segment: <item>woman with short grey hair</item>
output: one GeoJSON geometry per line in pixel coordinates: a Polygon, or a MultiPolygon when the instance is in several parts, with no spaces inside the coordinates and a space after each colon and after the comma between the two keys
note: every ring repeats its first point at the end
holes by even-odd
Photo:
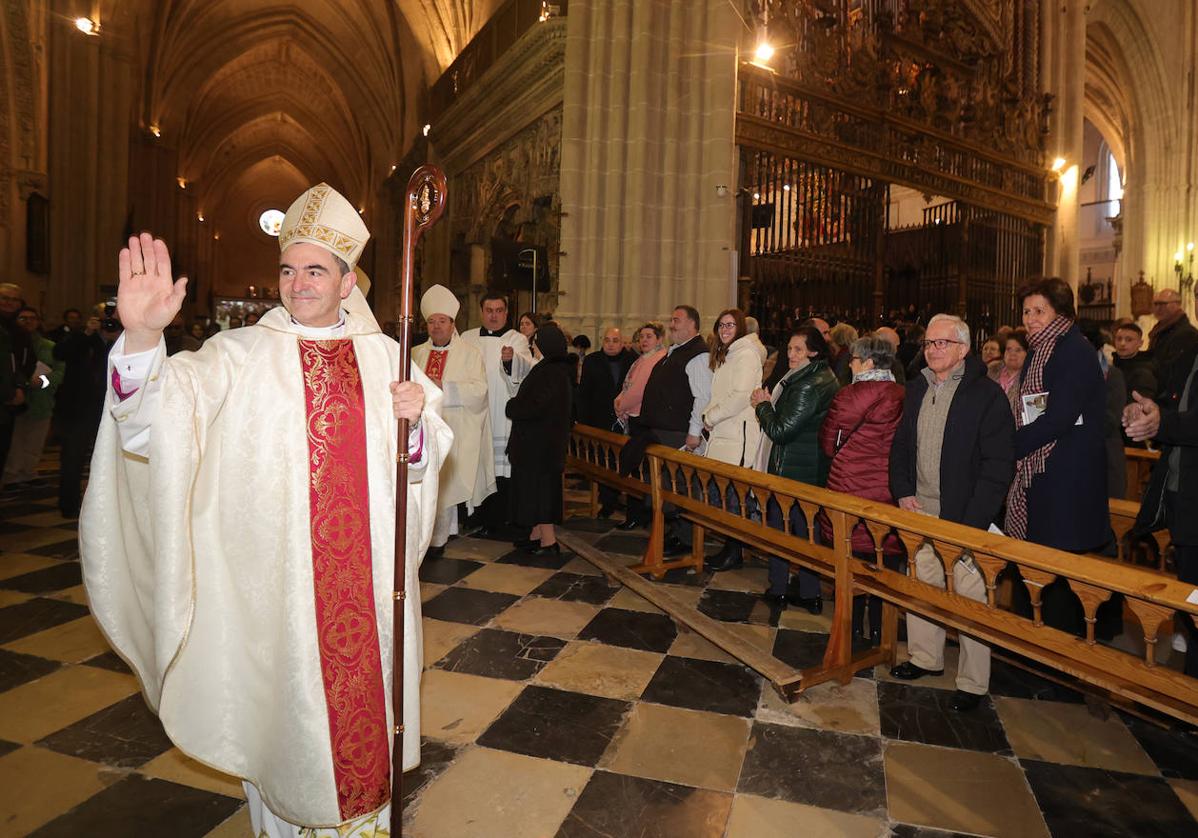
{"type": "MultiPolygon", "coordinates": [[[[852,382],[836,394],[821,428],[819,440],[822,451],[832,460],[826,488],[889,505],[895,503],[889,491],[889,456],[892,441],[902,415],[905,391],[894,379],[895,349],[891,342],[879,336],[870,335],[855,340],[849,347],[852,382]]],[[[852,631],[858,641],[868,637],[875,645],[880,641],[881,599],[869,596],[869,626],[864,626],[867,596],[859,595],[854,598],[852,631]]],[[[857,523],[851,534],[853,555],[871,562],[875,557],[873,537],[863,524],[857,523]]],[[[901,569],[906,551],[895,533],[884,536],[882,547],[885,564],[893,569],[901,569]]],[[[832,538],[829,530],[823,533],[828,544],[832,538]]],[[[827,527],[827,522],[821,522],[821,531],[827,527]]]]}

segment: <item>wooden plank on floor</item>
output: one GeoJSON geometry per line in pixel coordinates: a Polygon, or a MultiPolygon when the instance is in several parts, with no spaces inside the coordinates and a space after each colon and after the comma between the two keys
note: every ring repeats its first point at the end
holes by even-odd
{"type": "Polygon", "coordinates": [[[701,636],[765,677],[785,699],[794,700],[802,688],[802,673],[786,665],[777,658],[746,641],[721,622],[697,611],[662,585],[653,583],[613,559],[575,535],[558,529],[557,540],[574,553],[592,563],[607,576],[618,581],[663,611],[673,619],[701,636]]]}

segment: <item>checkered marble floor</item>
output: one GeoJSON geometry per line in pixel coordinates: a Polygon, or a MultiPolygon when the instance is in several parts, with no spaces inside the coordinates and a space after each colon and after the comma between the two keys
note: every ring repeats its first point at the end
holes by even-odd
{"type": "MultiPolygon", "coordinates": [[[[533,557],[505,543],[461,537],[421,569],[424,610],[423,764],[406,778],[406,835],[415,836],[922,836],[1125,836],[1198,834],[1198,735],[1115,713],[1103,720],[1092,714],[1078,693],[996,661],[990,698],[972,715],[950,711],[955,648],[949,647],[946,677],[894,684],[884,669],[862,673],[848,685],[816,687],[788,706],[759,677],[627,590],[610,587],[589,563],[575,556],[533,557]]],[[[0,835],[242,836],[250,833],[239,782],[197,764],[173,748],[140,696],[135,681],[95,628],[80,581],[74,523],[58,517],[52,460],[48,475],[31,485],[0,495],[0,835]]],[[[828,619],[793,610],[772,615],[755,596],[765,585],[765,568],[750,564],[738,572],[673,576],[662,583],[789,664],[806,667],[822,656],[828,619]]],[[[646,534],[614,532],[611,522],[572,517],[567,525],[575,534],[632,564],[643,547],[646,534]]],[[[569,504],[580,517],[583,495],[572,490],[569,504]]]]}

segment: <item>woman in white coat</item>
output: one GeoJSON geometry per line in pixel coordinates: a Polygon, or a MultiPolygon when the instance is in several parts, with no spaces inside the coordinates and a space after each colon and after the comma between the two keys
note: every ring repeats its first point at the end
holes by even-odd
{"type": "MultiPolygon", "coordinates": [[[[713,371],[711,399],[703,411],[704,424],[710,435],[705,456],[733,465],[753,468],[761,431],[749,397],[761,384],[767,351],[756,334],[748,333],[744,312],[734,308],[720,313],[714,325],[710,354],[710,364],[713,371]]],[[[720,553],[710,559],[707,565],[714,570],[732,569],[741,565],[741,544],[729,538],[720,553]]],[[[736,498],[733,493],[727,500],[729,511],[735,511],[736,498]]]]}

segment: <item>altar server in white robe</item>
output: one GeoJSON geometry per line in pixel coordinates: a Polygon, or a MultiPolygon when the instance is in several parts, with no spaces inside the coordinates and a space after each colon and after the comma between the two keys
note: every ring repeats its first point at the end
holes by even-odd
{"type": "Polygon", "coordinates": [[[109,642],[132,667],[171,740],[188,756],[244,780],[254,834],[271,838],[368,834],[388,826],[393,713],[391,704],[394,512],[397,416],[411,420],[404,614],[402,763],[405,769],[419,764],[419,685],[422,644],[417,569],[430,537],[436,506],[439,468],[453,435],[439,415],[440,392],[415,367],[407,384],[396,384],[399,346],[381,333],[352,272],[369,234],[351,203],[322,183],[298,197],[281,227],[279,289],[283,306],[266,313],[255,326],[218,333],[199,350],[166,357],[162,333],[184,302],[186,279],[173,280],[166,244],[144,233],[119,254],[118,311],[126,330],[110,354],[110,386],[82,511],[80,533],[83,574],[93,613],[109,642]]]}
{"type": "Polygon", "coordinates": [[[480,303],[483,326],[461,333],[462,340],[476,346],[481,350],[486,368],[496,483],[496,491],[486,499],[481,510],[482,536],[499,537],[508,535],[509,506],[508,487],[511,469],[506,450],[512,422],[506,415],[507,401],[517,393],[520,383],[534,364],[527,338],[517,330],[508,326],[509,313],[506,297],[501,293],[489,291],[483,297],[480,303]]]}
{"type": "Polygon", "coordinates": [[[457,509],[464,502],[470,510],[480,506],[496,489],[486,370],[481,352],[474,344],[465,342],[456,331],[455,319],[461,304],[453,292],[441,285],[434,285],[425,292],[421,300],[421,313],[427,324],[429,340],[413,349],[412,360],[443,392],[442,417],[454,433],[454,445],[448,453],[440,475],[437,517],[432,536],[431,548],[441,548],[458,530],[457,509]]]}

